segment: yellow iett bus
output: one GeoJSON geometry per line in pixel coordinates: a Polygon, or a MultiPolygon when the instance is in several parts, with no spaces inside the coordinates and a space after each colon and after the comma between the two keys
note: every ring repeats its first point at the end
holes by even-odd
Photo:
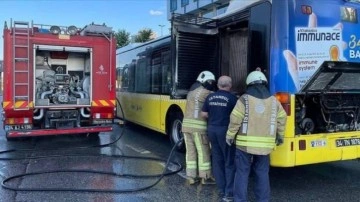
{"type": "Polygon", "coordinates": [[[359,0],[299,0],[295,1],[273,0],[250,0],[246,1],[231,1],[227,13],[214,19],[192,18],[188,15],[173,15],[171,35],[129,48],[117,49],[117,64],[119,79],[118,97],[124,114],[120,114],[124,119],[169,135],[173,144],[181,139],[181,124],[188,90],[200,72],[206,70],[213,72],[217,78],[222,75],[229,75],[233,80],[233,91],[240,96],[246,89],[245,80],[248,73],[260,66],[267,77],[269,82],[268,87],[271,93],[277,96],[288,116],[284,141],[271,155],[271,166],[290,167],[301,165],[360,158],[360,84],[360,35],[358,35],[360,28],[358,12],[360,5],[359,0]]]}
{"type": "MultiPolygon", "coordinates": [[[[181,94],[172,94],[171,89],[171,83],[173,78],[173,74],[171,70],[170,36],[139,45],[133,48],[130,46],[118,49],[117,56],[117,61],[118,67],[117,71],[118,79],[118,98],[121,108],[117,110],[124,119],[162,133],[171,135],[170,141],[174,144],[180,140],[182,136],[181,131],[181,125],[186,102],[185,97],[186,93],[185,91],[181,94]]],[[[178,150],[183,150],[184,146],[180,145],[178,150]]]]}

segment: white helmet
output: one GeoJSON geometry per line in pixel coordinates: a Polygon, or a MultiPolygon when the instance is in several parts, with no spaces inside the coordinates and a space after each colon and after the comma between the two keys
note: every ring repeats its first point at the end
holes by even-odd
{"type": "Polygon", "coordinates": [[[202,83],[203,83],[208,80],[214,80],[215,82],[215,78],[214,74],[209,71],[205,71],[201,72],[198,76],[197,81],[201,82],[202,83]]]}
{"type": "Polygon", "coordinates": [[[260,71],[254,71],[250,73],[247,77],[246,81],[246,85],[250,85],[258,83],[261,84],[267,84],[267,80],[264,74],[260,71]]]}

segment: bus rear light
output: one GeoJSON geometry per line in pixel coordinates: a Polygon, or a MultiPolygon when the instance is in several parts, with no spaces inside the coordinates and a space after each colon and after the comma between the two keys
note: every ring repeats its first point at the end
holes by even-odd
{"type": "Polygon", "coordinates": [[[279,92],[275,94],[275,96],[277,99],[282,105],[287,115],[290,116],[291,114],[290,96],[290,95],[291,94],[287,93],[279,92]]]}
{"type": "Polygon", "coordinates": [[[287,93],[285,93],[279,92],[275,94],[275,96],[278,100],[279,102],[283,104],[284,103],[290,103],[290,95],[287,93]]]}
{"type": "Polygon", "coordinates": [[[306,140],[299,140],[299,150],[306,150],[306,140]]]}

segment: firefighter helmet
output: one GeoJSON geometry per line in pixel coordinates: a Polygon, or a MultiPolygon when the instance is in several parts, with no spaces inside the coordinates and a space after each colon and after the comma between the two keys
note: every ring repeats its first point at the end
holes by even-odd
{"type": "Polygon", "coordinates": [[[198,81],[201,83],[205,83],[207,80],[211,80],[215,81],[215,78],[214,74],[209,71],[203,71],[198,75],[197,80],[198,81]]]}
{"type": "Polygon", "coordinates": [[[267,84],[267,80],[264,74],[260,71],[254,71],[250,73],[247,77],[246,81],[246,85],[261,84],[267,84]]]}

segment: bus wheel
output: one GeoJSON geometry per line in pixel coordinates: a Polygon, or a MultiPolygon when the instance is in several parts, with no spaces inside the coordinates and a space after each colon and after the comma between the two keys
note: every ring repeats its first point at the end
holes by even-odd
{"type": "Polygon", "coordinates": [[[173,146],[176,144],[177,144],[177,145],[176,150],[180,152],[185,152],[185,142],[183,138],[183,135],[181,131],[182,125],[182,121],[183,117],[181,113],[176,113],[175,116],[173,116],[170,122],[170,126],[169,130],[170,140],[173,146]],[[180,141],[182,142],[178,144],[177,143],[180,141]]]}
{"type": "Polygon", "coordinates": [[[11,137],[6,136],[6,140],[9,142],[24,141],[28,140],[30,137],[15,137],[9,138],[11,137]]]}
{"type": "Polygon", "coordinates": [[[6,135],[6,140],[9,142],[14,142],[20,140],[20,138],[13,138],[15,137],[11,138],[6,135]]]}
{"type": "Polygon", "coordinates": [[[88,134],[88,138],[95,139],[99,138],[99,132],[93,132],[95,133],[90,133],[88,134]]]}

